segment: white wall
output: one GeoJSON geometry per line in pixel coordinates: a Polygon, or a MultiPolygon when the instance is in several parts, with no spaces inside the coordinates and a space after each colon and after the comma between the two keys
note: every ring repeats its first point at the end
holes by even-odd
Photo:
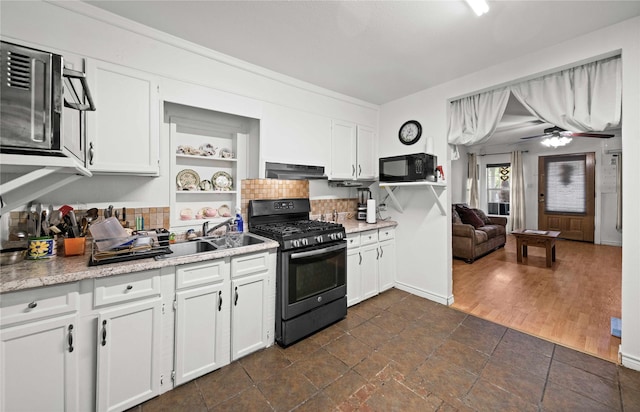
{"type": "MultiPolygon", "coordinates": [[[[640,159],[640,26],[640,18],[634,18],[506,63],[495,66],[395,101],[382,106],[380,117],[380,153],[384,155],[407,153],[413,150],[400,144],[396,137],[399,126],[408,119],[417,119],[434,139],[435,151],[446,170],[451,170],[446,141],[448,101],[467,95],[566,67],[616,51],[621,51],[623,58],[623,110],[622,145],[626,159],[640,159]]],[[[399,221],[398,252],[398,277],[401,282],[410,285],[426,295],[442,298],[452,295],[450,216],[440,216],[430,203],[418,189],[404,189],[402,194],[406,210],[404,214],[392,213],[393,218],[399,221]]],[[[622,358],[625,365],[640,370],[640,274],[640,216],[635,212],[640,202],[640,162],[629,161],[623,162],[624,197],[623,204],[624,210],[622,296],[622,358]]],[[[443,195],[450,203],[452,198],[459,200],[460,188],[454,188],[443,195]]],[[[458,169],[451,175],[458,180],[467,173],[458,169]]]]}
{"type": "MultiPolygon", "coordinates": [[[[261,157],[257,161],[284,161],[329,166],[330,126],[331,119],[339,119],[376,127],[378,122],[378,106],[330,91],[238,60],[129,21],[81,2],[1,1],[0,32],[3,39],[57,51],[65,55],[74,55],[103,60],[144,71],[159,76],[161,99],[261,120],[259,131],[261,157]]],[[[167,134],[163,127],[161,131],[160,164],[160,177],[97,176],[79,181],[39,200],[46,203],[68,203],[78,207],[103,207],[111,203],[129,207],[168,206],[170,185],[167,134]]],[[[264,168],[257,165],[255,169],[263,172],[264,168]]]]}

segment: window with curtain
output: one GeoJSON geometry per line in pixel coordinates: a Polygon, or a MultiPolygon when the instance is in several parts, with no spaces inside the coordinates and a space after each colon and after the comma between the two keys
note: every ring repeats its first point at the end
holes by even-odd
{"type": "Polygon", "coordinates": [[[510,187],[511,167],[510,163],[503,163],[499,164],[486,164],[487,210],[490,215],[509,215],[510,211],[510,187]]]}
{"type": "Polygon", "coordinates": [[[584,158],[578,159],[574,156],[565,158],[561,157],[547,160],[545,175],[546,180],[547,196],[545,204],[545,211],[548,213],[586,213],[586,164],[584,158]]]}

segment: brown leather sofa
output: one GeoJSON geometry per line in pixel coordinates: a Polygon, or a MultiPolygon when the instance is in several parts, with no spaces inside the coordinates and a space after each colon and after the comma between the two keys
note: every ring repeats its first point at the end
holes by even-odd
{"type": "Polygon", "coordinates": [[[467,205],[461,204],[452,204],[452,239],[453,257],[462,259],[467,263],[473,263],[476,259],[504,246],[506,242],[506,229],[507,219],[504,217],[488,217],[483,211],[476,209],[472,209],[482,222],[481,226],[476,222],[477,227],[472,224],[463,222],[457,208],[467,205]]]}

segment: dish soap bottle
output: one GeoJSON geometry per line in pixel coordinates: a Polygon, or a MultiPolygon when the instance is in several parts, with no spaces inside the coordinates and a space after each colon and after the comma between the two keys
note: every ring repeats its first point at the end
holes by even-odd
{"type": "Polygon", "coordinates": [[[236,207],[236,216],[234,221],[234,225],[236,226],[238,232],[243,232],[243,219],[241,215],[241,211],[239,207],[236,207]]]}

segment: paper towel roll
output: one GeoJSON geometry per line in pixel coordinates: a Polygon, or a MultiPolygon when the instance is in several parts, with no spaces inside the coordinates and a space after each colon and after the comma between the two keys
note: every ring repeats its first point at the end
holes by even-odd
{"type": "Polygon", "coordinates": [[[426,137],[425,142],[425,153],[429,154],[433,154],[434,153],[433,142],[433,137],[426,137]]]}
{"type": "Polygon", "coordinates": [[[376,223],[376,200],[374,199],[368,199],[367,202],[367,215],[366,222],[369,223],[376,223]]]}

